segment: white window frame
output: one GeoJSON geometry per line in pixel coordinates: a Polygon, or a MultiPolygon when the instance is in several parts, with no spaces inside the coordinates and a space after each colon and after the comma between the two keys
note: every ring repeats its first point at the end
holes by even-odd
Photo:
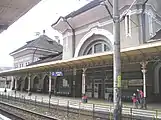
{"type": "Polygon", "coordinates": [[[125,18],[125,33],[127,37],[130,36],[131,38],[131,32],[132,30],[131,23],[132,25],[131,20],[131,11],[129,11],[125,18]],[[129,17],[128,18],[128,16],[129,16],[129,17]],[[128,25],[128,23],[129,23],[129,24],[128,25]]]}
{"type": "Polygon", "coordinates": [[[153,37],[154,33],[153,28],[153,14],[152,10],[149,10],[148,18],[149,32],[150,37],[153,37]]]}

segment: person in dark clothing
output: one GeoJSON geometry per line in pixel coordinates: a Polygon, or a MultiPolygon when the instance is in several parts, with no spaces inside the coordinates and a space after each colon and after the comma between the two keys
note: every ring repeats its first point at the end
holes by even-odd
{"type": "Polygon", "coordinates": [[[108,97],[108,102],[113,102],[113,94],[111,92],[108,97]]]}
{"type": "Polygon", "coordinates": [[[139,102],[141,106],[141,108],[143,108],[144,100],[144,94],[142,90],[137,89],[139,102]]]}

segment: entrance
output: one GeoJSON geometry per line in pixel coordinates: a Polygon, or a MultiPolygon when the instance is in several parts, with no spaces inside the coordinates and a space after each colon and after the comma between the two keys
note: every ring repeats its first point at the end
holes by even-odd
{"type": "Polygon", "coordinates": [[[95,79],[94,82],[94,98],[103,98],[103,93],[102,89],[103,89],[102,83],[102,79],[95,79]]]}

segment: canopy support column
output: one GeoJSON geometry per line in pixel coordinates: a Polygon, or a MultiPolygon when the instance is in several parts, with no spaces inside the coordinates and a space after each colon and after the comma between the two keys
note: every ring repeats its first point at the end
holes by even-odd
{"type": "Polygon", "coordinates": [[[73,94],[72,92],[73,95],[71,96],[76,97],[76,68],[74,68],[73,71],[73,77],[72,88],[73,94]]]}
{"type": "Polygon", "coordinates": [[[17,85],[17,79],[15,79],[15,87],[14,85],[15,89],[15,95],[16,97],[17,85]]]}
{"type": "Polygon", "coordinates": [[[28,95],[31,96],[31,74],[29,74],[28,77],[28,95]]]}
{"type": "Polygon", "coordinates": [[[51,80],[52,76],[52,74],[53,73],[49,72],[49,99],[51,99],[51,92],[52,82],[52,78],[51,80]]]}
{"type": "Polygon", "coordinates": [[[11,84],[10,89],[13,90],[14,86],[14,76],[11,76],[11,84]]]}
{"type": "Polygon", "coordinates": [[[54,94],[55,96],[57,91],[56,90],[57,88],[56,87],[57,81],[56,83],[57,78],[58,77],[54,76],[54,94]]]}
{"type": "Polygon", "coordinates": [[[86,82],[85,84],[86,80],[85,82],[86,76],[86,72],[87,68],[83,68],[82,71],[83,69],[82,78],[82,95],[85,95],[85,86],[86,82]]]}
{"type": "Polygon", "coordinates": [[[141,70],[143,74],[143,86],[144,98],[144,102],[143,106],[146,110],[147,109],[146,98],[146,91],[147,93],[146,88],[146,78],[147,66],[148,62],[146,61],[144,62],[139,63],[141,64],[141,66],[142,70],[141,70]]]}

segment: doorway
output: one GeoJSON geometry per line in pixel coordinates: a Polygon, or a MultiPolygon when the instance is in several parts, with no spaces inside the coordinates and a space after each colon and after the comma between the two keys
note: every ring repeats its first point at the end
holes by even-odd
{"type": "Polygon", "coordinates": [[[95,79],[94,82],[94,98],[103,98],[103,89],[102,91],[103,88],[102,79],[95,79]]]}

